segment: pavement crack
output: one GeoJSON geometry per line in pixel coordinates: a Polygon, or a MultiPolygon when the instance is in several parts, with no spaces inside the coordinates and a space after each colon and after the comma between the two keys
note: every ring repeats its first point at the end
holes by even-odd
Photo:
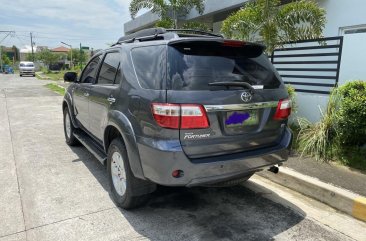
{"type": "MultiPolygon", "coordinates": [[[[23,222],[25,230],[27,229],[26,227],[24,211],[24,206],[22,198],[21,190],[20,186],[18,168],[17,163],[15,155],[14,147],[13,138],[12,128],[10,123],[10,119],[8,105],[6,90],[6,89],[4,90],[5,104],[6,112],[8,123],[10,135],[11,146],[12,150],[12,154],[14,162],[16,173],[16,175],[18,190],[21,205],[21,209],[23,220],[23,222]]],[[[25,236],[26,240],[27,241],[27,235],[25,232],[25,236]]]]}
{"type": "Polygon", "coordinates": [[[23,231],[20,231],[8,234],[1,236],[0,235],[0,239],[3,238],[18,234],[25,232],[25,230],[21,230],[23,231]]]}

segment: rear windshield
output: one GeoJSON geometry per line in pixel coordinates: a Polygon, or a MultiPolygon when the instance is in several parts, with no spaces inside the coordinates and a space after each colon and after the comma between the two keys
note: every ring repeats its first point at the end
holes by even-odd
{"type": "Polygon", "coordinates": [[[20,67],[34,67],[34,64],[32,63],[25,63],[27,64],[23,63],[20,63],[20,67]]]}
{"type": "Polygon", "coordinates": [[[197,43],[181,43],[168,47],[168,78],[171,90],[209,90],[222,89],[226,87],[217,87],[209,86],[209,83],[218,82],[246,82],[258,88],[271,89],[278,88],[281,84],[280,78],[268,59],[268,57],[263,54],[261,49],[257,46],[250,45],[238,47],[225,46],[221,43],[195,42],[197,43]]]}

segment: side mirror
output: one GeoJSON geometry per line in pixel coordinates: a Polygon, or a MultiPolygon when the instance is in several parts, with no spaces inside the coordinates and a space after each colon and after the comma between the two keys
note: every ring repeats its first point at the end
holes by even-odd
{"type": "Polygon", "coordinates": [[[67,82],[76,82],[77,80],[77,73],[75,72],[66,72],[64,75],[64,81],[67,82]]]}

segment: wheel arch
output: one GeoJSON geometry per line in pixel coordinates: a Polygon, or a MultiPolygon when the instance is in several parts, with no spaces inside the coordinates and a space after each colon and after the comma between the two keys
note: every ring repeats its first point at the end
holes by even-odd
{"type": "Polygon", "coordinates": [[[79,126],[76,120],[74,113],[74,109],[72,107],[72,102],[70,98],[71,97],[67,98],[69,96],[67,95],[66,94],[62,104],[62,111],[64,111],[66,107],[68,109],[69,113],[72,123],[75,128],[79,128],[79,126]]]}
{"type": "Polygon", "coordinates": [[[127,117],[122,113],[118,111],[111,111],[108,115],[108,123],[104,131],[103,140],[104,149],[107,154],[108,148],[112,140],[117,137],[120,137],[122,141],[126,148],[129,162],[132,171],[135,177],[145,180],[141,164],[140,157],[136,141],[136,137],[131,124],[127,117]]]}

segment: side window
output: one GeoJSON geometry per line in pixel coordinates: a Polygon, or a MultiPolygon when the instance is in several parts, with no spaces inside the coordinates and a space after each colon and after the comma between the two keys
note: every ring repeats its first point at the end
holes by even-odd
{"type": "Polygon", "coordinates": [[[102,56],[103,55],[99,55],[92,59],[89,63],[85,68],[82,75],[80,83],[95,83],[95,80],[97,72],[98,65],[101,60],[102,56]]]}
{"type": "Polygon", "coordinates": [[[165,68],[166,70],[165,61],[165,46],[160,45],[158,46],[153,46],[134,48],[132,51],[132,57],[137,78],[142,88],[149,89],[155,89],[157,90],[162,89],[162,85],[165,78],[165,68]]]}
{"type": "Polygon", "coordinates": [[[120,53],[118,52],[114,52],[110,53],[107,53],[102,64],[98,79],[98,84],[111,85],[115,83],[116,75],[117,75],[120,62],[120,53]]]}

